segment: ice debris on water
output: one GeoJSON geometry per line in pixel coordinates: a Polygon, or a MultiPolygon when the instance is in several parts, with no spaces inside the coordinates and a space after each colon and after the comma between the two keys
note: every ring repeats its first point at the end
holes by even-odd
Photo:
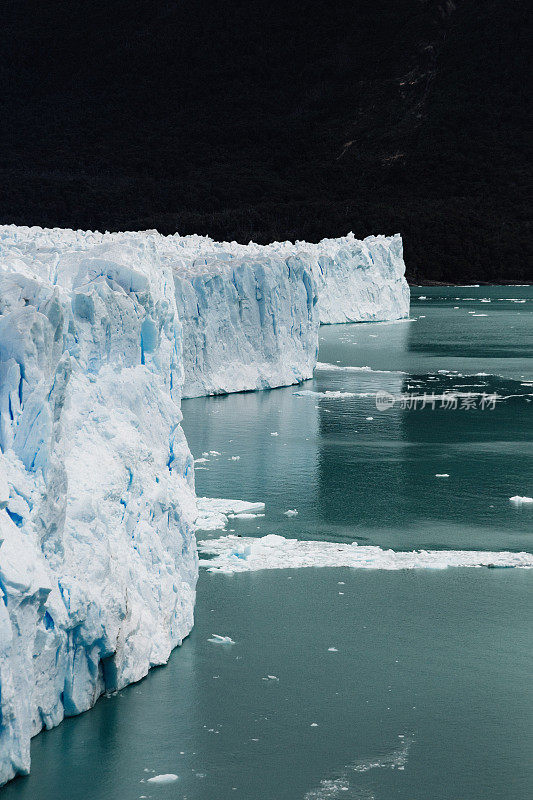
{"type": "Polygon", "coordinates": [[[533,503],[533,499],[532,497],[524,496],[519,496],[517,495],[510,498],[509,498],[511,503],[512,502],[518,505],[527,504],[531,504],[533,503]]]}
{"type": "Polygon", "coordinates": [[[198,549],[204,557],[200,559],[200,565],[212,572],[234,573],[267,569],[318,567],[348,567],[359,569],[399,570],[404,569],[443,569],[449,567],[504,567],[533,568],[533,554],[525,552],[446,550],[395,551],[383,549],[377,546],[315,541],[292,540],[272,533],[263,537],[239,537],[230,535],[198,542],[198,549]]]}
{"type": "Polygon", "coordinates": [[[261,515],[265,508],[264,502],[250,502],[238,500],[213,498],[197,497],[197,514],[195,524],[196,529],[205,531],[225,529],[228,518],[242,519],[251,518],[261,515]]]}
{"type": "Polygon", "coordinates": [[[287,511],[283,512],[285,516],[289,517],[293,517],[298,515],[298,511],[295,509],[288,509],[287,511]]]}

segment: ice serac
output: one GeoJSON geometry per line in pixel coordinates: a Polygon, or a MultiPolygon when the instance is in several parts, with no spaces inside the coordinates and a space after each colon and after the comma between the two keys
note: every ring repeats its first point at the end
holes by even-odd
{"type": "Polygon", "coordinates": [[[0,783],[30,769],[30,736],[90,707],[104,691],[112,691],[142,678],[153,665],[162,664],[192,628],[198,563],[193,524],[196,513],[193,464],[180,424],[180,394],[183,381],[182,330],[176,308],[173,277],[151,241],[122,241],[55,231],[2,228],[0,236],[0,783]]]}

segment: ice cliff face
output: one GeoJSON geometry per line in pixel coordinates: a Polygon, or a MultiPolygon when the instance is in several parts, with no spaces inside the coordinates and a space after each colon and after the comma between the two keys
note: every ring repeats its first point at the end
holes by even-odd
{"type": "Polygon", "coordinates": [[[92,706],[102,691],[117,689],[144,676],[151,666],[163,663],[192,627],[197,565],[193,523],[196,514],[192,459],[181,428],[182,332],[175,305],[173,277],[149,244],[118,247],[110,242],[85,250],[61,251],[44,232],[21,246],[3,229],[0,244],[0,782],[29,770],[30,736],[92,706]]]}
{"type": "Polygon", "coordinates": [[[315,246],[316,266],[313,271],[318,284],[320,321],[324,324],[333,323],[379,321],[399,319],[409,316],[410,293],[405,274],[402,239],[398,234],[392,237],[370,236],[361,241],[356,239],[351,234],[341,239],[324,240],[315,246]]]}
{"type": "Polygon", "coordinates": [[[184,331],[183,346],[185,377],[183,395],[187,397],[290,385],[312,377],[318,351],[318,320],[316,283],[309,269],[298,259],[267,258],[259,260],[225,254],[226,258],[207,256],[200,263],[174,270],[176,303],[184,331]]]}
{"type": "Polygon", "coordinates": [[[113,234],[5,226],[0,228],[0,236],[15,244],[20,255],[30,264],[41,247],[48,248],[48,257],[75,258],[75,254],[103,246],[117,249],[140,248],[173,275],[176,308],[183,327],[183,397],[274,387],[296,383],[311,377],[316,362],[318,341],[317,327],[321,323],[390,320],[407,316],[409,312],[409,290],[405,279],[401,237],[370,237],[360,242],[351,234],[339,239],[324,240],[317,244],[277,242],[264,246],[253,244],[219,243],[202,236],[162,236],[155,231],[113,234]]]}
{"type": "Polygon", "coordinates": [[[206,237],[159,237],[157,245],[164,259],[172,264],[176,287],[176,302],[184,330],[184,397],[288,385],[311,377],[317,358],[317,324],[329,323],[393,320],[409,316],[410,295],[406,280],[401,237],[369,237],[362,241],[350,234],[340,239],[322,240],[319,244],[279,242],[264,246],[254,244],[218,243],[206,237]]]}

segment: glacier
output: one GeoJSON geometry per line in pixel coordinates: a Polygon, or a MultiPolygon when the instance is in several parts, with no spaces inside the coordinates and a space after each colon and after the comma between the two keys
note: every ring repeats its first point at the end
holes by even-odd
{"type": "MultiPolygon", "coordinates": [[[[157,231],[106,233],[0,225],[0,242],[27,265],[35,259],[79,258],[81,253],[99,247],[143,249],[146,257],[164,266],[173,276],[176,308],[182,327],[183,398],[278,387],[299,383],[312,377],[318,355],[318,328],[320,324],[348,322],[388,321],[409,317],[409,288],[406,280],[401,236],[372,236],[358,241],[352,233],[337,239],[325,239],[316,244],[304,242],[274,242],[268,245],[217,242],[205,236],[160,235],[157,231]]],[[[149,345],[150,331],[147,327],[143,340],[149,345]]]]}
{"type": "Polygon", "coordinates": [[[0,618],[0,783],[30,770],[30,737],[69,716],[89,709],[103,692],[114,691],[143,677],[153,665],[162,664],[192,628],[198,561],[194,532],[196,510],[193,461],[181,427],[180,394],[183,381],[182,331],[175,303],[172,274],[149,245],[105,243],[88,250],[62,252],[45,235],[21,250],[5,238],[0,239],[0,618]]]}
{"type": "Polygon", "coordinates": [[[318,328],[321,323],[398,319],[407,316],[409,307],[400,237],[370,237],[361,243],[353,235],[316,244],[279,242],[268,245],[217,243],[205,236],[162,236],[155,231],[112,233],[0,225],[0,702],[0,783],[29,771],[31,736],[91,707],[102,693],[115,691],[143,677],[152,666],[164,663],[192,628],[198,566],[195,528],[221,528],[226,514],[261,512],[261,504],[196,501],[193,460],[180,424],[182,398],[296,384],[312,376],[318,354],[318,328]]]}

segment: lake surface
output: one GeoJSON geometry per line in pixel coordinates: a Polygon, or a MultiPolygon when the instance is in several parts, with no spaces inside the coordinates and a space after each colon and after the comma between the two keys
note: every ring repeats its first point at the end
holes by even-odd
{"type": "MultiPolygon", "coordinates": [[[[139,797],[188,800],[307,800],[329,798],[356,800],[527,800],[533,796],[532,571],[517,570],[455,569],[392,572],[312,568],[227,575],[200,573],[195,630],[161,670],[32,741],[32,776],[17,780],[1,791],[6,800],[133,800],[139,797]],[[156,773],[177,773],[179,780],[165,787],[144,782],[156,773]],[[232,636],[235,645],[216,645],[207,641],[212,633],[232,636]]],[[[197,494],[266,502],[265,517],[230,521],[233,531],[246,536],[274,533],[297,538],[375,544],[400,550],[427,548],[533,550],[533,507],[512,505],[511,495],[533,495],[533,291],[531,287],[414,287],[410,322],[321,327],[319,361],[329,365],[300,387],[183,402],[184,427],[193,455],[209,459],[197,465],[197,494]],[[392,398],[392,408],[377,410],[376,391],[392,398]],[[457,407],[442,408],[442,394],[457,394],[457,407]],[[344,372],[342,366],[370,368],[344,372]]]]}

